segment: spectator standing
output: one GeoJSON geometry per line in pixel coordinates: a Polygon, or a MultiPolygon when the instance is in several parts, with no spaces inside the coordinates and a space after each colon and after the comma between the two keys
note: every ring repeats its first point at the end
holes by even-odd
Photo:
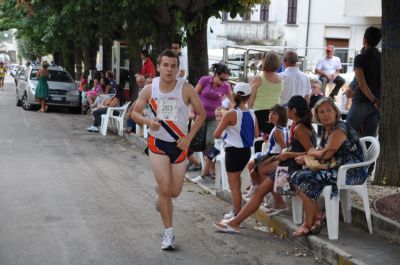
{"type": "MultiPolygon", "coordinates": [[[[206,122],[202,125],[206,127],[205,151],[204,149],[203,152],[204,156],[206,156],[206,151],[214,146],[214,138],[213,134],[217,126],[217,123],[215,117],[215,111],[222,103],[223,97],[227,96],[231,102],[234,102],[231,88],[229,83],[227,82],[230,75],[230,71],[225,65],[217,63],[212,65],[212,69],[214,74],[213,76],[205,76],[201,77],[198,83],[195,88],[206,111],[206,122]]],[[[205,157],[205,164],[202,170],[200,177],[205,178],[203,177],[207,176],[214,174],[215,173],[210,171],[211,165],[211,161],[205,157]]]]}
{"type": "Polygon", "coordinates": [[[198,96],[191,85],[181,79],[177,81],[176,76],[178,72],[179,64],[178,56],[172,50],[165,50],[159,57],[158,66],[160,77],[154,79],[151,86],[146,86],[140,94],[133,111],[131,115],[135,122],[141,125],[145,124],[149,126],[149,133],[148,144],[150,165],[153,171],[157,184],[157,188],[158,198],[157,203],[165,229],[163,240],[161,246],[161,250],[175,250],[175,239],[173,225],[173,207],[172,198],[178,197],[181,192],[186,171],[186,158],[189,151],[189,146],[191,141],[201,126],[205,119],[205,111],[198,96]],[[198,115],[190,131],[188,134],[189,108],[189,104],[198,115]],[[143,117],[142,113],[145,105],[149,104],[151,109],[149,118],[143,117]]]}
{"type": "Polygon", "coordinates": [[[177,78],[181,78],[185,79],[187,75],[187,68],[186,57],[181,53],[182,43],[179,41],[174,41],[171,45],[171,49],[176,52],[179,58],[179,70],[177,76],[177,78]]]}
{"type": "Polygon", "coordinates": [[[41,106],[40,110],[37,112],[46,112],[48,107],[46,104],[46,99],[48,98],[49,94],[49,89],[47,81],[49,74],[48,70],[49,64],[47,61],[43,61],[42,66],[42,67],[36,74],[36,78],[38,81],[35,91],[35,97],[39,99],[39,102],[41,106]]]}
{"type": "Polygon", "coordinates": [[[5,67],[3,62],[0,62],[0,90],[4,90],[4,82],[6,71],[6,67],[5,67]]]}
{"type": "Polygon", "coordinates": [[[80,102],[82,105],[82,113],[86,112],[85,111],[84,106],[84,98],[86,99],[85,93],[86,93],[88,85],[88,76],[86,72],[83,72],[80,79],[79,90],[79,94],[80,102]]]}
{"type": "Polygon", "coordinates": [[[326,49],[326,57],[319,60],[316,66],[315,71],[319,76],[320,81],[321,79],[322,85],[322,89],[325,96],[325,91],[327,83],[331,82],[335,83],[335,87],[330,94],[329,97],[334,98],[338,93],[341,87],[345,83],[345,79],[339,76],[339,73],[342,68],[340,58],[335,56],[334,55],[334,45],[328,45],[326,49]]]}
{"type": "Polygon", "coordinates": [[[214,133],[215,138],[220,138],[224,131],[223,139],[225,151],[225,164],[232,198],[233,210],[229,217],[234,217],[241,209],[242,202],[241,185],[241,181],[240,176],[242,171],[245,167],[251,156],[251,147],[253,146],[254,138],[258,136],[258,127],[254,112],[247,107],[247,102],[251,93],[251,87],[246,83],[237,83],[234,88],[234,93],[235,107],[224,115],[214,133]]]}
{"type": "Polygon", "coordinates": [[[262,71],[253,79],[251,84],[252,92],[248,102],[249,107],[253,109],[257,117],[260,132],[265,133],[269,133],[273,126],[272,124],[269,129],[265,122],[268,118],[269,113],[269,109],[273,106],[280,103],[280,96],[283,88],[282,79],[276,72],[281,65],[281,61],[278,54],[274,51],[269,51],[264,55],[262,67],[262,71]]]}
{"type": "Polygon", "coordinates": [[[352,82],[356,88],[352,100],[352,104],[346,120],[361,136],[376,136],[378,128],[380,117],[379,107],[380,103],[381,79],[381,54],[376,47],[380,41],[382,36],[380,29],[374,27],[370,27],[366,29],[364,36],[363,43],[365,50],[364,52],[356,56],[354,62],[356,82],[352,82]]]}
{"type": "Polygon", "coordinates": [[[145,78],[149,77],[154,78],[155,76],[155,67],[152,61],[149,53],[147,49],[143,49],[141,52],[141,56],[143,63],[142,67],[139,74],[144,76],[145,78]]]}
{"type": "Polygon", "coordinates": [[[280,74],[283,82],[283,89],[280,98],[280,102],[282,105],[286,104],[292,96],[299,95],[305,98],[308,103],[310,100],[311,88],[310,81],[306,74],[300,71],[296,65],[298,61],[298,54],[294,51],[289,50],[285,52],[283,60],[285,66],[285,70],[280,74]]]}

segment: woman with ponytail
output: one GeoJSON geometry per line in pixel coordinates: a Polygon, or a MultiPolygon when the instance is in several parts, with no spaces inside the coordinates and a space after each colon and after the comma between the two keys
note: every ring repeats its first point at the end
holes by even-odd
{"type": "Polygon", "coordinates": [[[214,138],[221,138],[222,134],[224,134],[222,138],[223,140],[225,152],[225,164],[228,177],[228,182],[230,187],[233,207],[233,211],[225,215],[224,218],[227,219],[234,217],[241,209],[242,202],[241,187],[241,182],[240,175],[250,159],[251,153],[251,148],[253,145],[254,139],[258,134],[258,127],[254,111],[249,109],[246,105],[251,93],[251,87],[246,83],[237,83],[234,88],[234,93],[235,107],[224,115],[214,133],[214,138]]]}

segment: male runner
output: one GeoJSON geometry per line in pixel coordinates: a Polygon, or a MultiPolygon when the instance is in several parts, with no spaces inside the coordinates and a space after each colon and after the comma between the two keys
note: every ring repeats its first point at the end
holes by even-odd
{"type": "Polygon", "coordinates": [[[184,79],[176,79],[179,67],[179,62],[178,55],[174,52],[170,50],[165,50],[159,57],[157,69],[161,77],[154,78],[152,84],[144,87],[139,97],[131,114],[131,118],[139,125],[146,124],[149,128],[148,146],[149,150],[150,165],[157,183],[158,193],[158,201],[161,217],[165,228],[165,232],[161,247],[162,250],[175,250],[175,239],[172,224],[173,211],[172,198],[176,198],[181,192],[186,170],[186,159],[188,154],[190,142],[204,121],[206,116],[205,110],[199,98],[192,85],[188,84],[184,79]],[[189,133],[187,132],[189,117],[189,103],[198,116],[189,133]],[[150,110],[150,114],[149,118],[142,116],[143,108],[149,103],[150,110]]]}

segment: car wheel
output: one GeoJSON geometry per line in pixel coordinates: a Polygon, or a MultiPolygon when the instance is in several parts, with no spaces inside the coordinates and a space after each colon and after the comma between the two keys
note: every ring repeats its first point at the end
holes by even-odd
{"type": "Polygon", "coordinates": [[[16,106],[21,106],[22,104],[21,100],[19,98],[17,93],[16,96],[16,106]]]}
{"type": "Polygon", "coordinates": [[[27,95],[25,92],[24,95],[23,95],[21,100],[22,106],[23,109],[26,110],[31,110],[32,108],[31,104],[28,101],[27,95]]]}

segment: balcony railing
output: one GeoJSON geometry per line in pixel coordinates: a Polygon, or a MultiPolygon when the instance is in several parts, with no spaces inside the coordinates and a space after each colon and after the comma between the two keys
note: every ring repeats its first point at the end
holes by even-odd
{"type": "Polygon", "coordinates": [[[242,21],[224,21],[225,29],[225,37],[230,40],[239,41],[244,41],[242,40],[251,41],[259,41],[268,39],[268,22],[242,21]]]}

